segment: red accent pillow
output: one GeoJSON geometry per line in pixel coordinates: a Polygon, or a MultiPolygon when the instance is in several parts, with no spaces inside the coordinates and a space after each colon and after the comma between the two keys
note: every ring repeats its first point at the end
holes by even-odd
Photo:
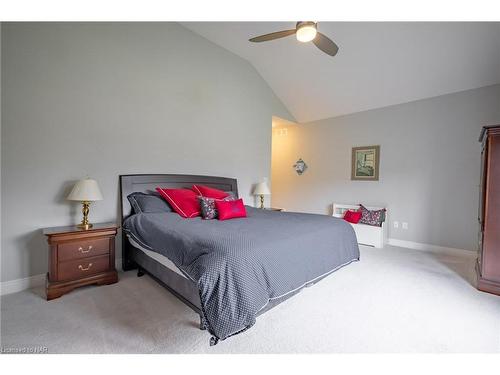
{"type": "Polygon", "coordinates": [[[189,189],[170,189],[157,187],[156,189],[161,196],[170,204],[174,211],[184,218],[190,218],[200,216],[201,211],[200,209],[200,205],[197,198],[197,194],[193,191],[189,189]]]}
{"type": "Polygon", "coordinates": [[[246,210],[243,203],[242,199],[231,201],[222,201],[216,200],[215,205],[218,212],[218,220],[225,220],[235,218],[241,218],[246,217],[246,210]]]}
{"type": "Polygon", "coordinates": [[[230,195],[228,193],[221,190],[201,185],[193,185],[192,188],[193,191],[202,196],[205,197],[217,199],[223,199],[230,195]]]}
{"type": "Polygon", "coordinates": [[[360,211],[353,211],[349,210],[345,212],[344,216],[344,220],[348,221],[348,222],[356,224],[360,221],[362,214],[362,212],[360,211]]]}

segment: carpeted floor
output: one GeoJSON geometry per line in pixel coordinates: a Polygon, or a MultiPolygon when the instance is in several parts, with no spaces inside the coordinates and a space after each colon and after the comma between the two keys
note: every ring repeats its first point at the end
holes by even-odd
{"type": "Polygon", "coordinates": [[[43,288],[3,296],[1,302],[1,344],[3,348],[45,346],[49,353],[245,353],[392,352],[500,352],[500,297],[480,292],[473,287],[475,253],[455,252],[436,253],[388,246],[384,249],[361,248],[361,260],[342,269],[259,317],[254,327],[213,347],[209,347],[209,334],[198,329],[198,316],[191,310],[147,276],[138,279],[133,271],[120,275],[119,283],[108,286],[82,288],[49,303],[44,299],[43,288]]]}

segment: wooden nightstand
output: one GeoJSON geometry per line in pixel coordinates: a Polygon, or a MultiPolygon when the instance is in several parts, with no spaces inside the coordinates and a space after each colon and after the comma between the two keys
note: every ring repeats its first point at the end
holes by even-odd
{"type": "Polygon", "coordinates": [[[56,298],[71,291],[75,288],[86,285],[95,284],[102,285],[116,283],[118,279],[115,267],[115,237],[117,233],[117,225],[113,223],[105,223],[103,224],[94,224],[92,229],[84,230],[75,226],[55,227],[43,229],[43,234],[47,236],[49,247],[49,271],[47,275],[46,288],[47,301],[56,298]]]}

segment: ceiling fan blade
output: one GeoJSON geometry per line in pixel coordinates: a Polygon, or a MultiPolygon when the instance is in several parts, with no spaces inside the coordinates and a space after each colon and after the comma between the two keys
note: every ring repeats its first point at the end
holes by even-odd
{"type": "Polygon", "coordinates": [[[285,37],[290,35],[295,34],[296,30],[292,29],[293,30],[287,30],[270,33],[259,36],[249,39],[250,42],[263,42],[285,37]]]}
{"type": "Polygon", "coordinates": [[[321,50],[327,54],[331,56],[335,56],[337,53],[339,48],[334,42],[324,35],[319,32],[317,32],[317,36],[313,39],[313,43],[321,50]]]}

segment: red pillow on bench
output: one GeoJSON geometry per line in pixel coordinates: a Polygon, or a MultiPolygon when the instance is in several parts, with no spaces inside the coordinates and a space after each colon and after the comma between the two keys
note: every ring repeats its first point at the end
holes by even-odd
{"type": "Polygon", "coordinates": [[[345,220],[351,223],[356,224],[360,221],[362,214],[362,212],[360,211],[353,211],[349,210],[345,212],[344,216],[344,220],[345,220]]]}
{"type": "Polygon", "coordinates": [[[193,191],[189,189],[170,189],[157,187],[156,189],[160,194],[170,205],[176,213],[185,218],[191,218],[199,216],[201,212],[200,205],[197,198],[197,194],[193,191]]]}

